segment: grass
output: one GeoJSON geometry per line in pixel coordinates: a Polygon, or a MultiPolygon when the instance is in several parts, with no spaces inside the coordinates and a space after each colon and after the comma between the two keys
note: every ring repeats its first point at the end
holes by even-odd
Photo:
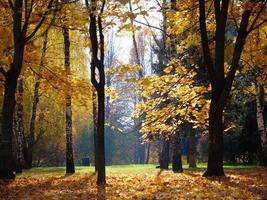
{"type": "MultiPolygon", "coordinates": [[[[159,169],[155,167],[159,165],[157,164],[146,164],[142,165],[138,164],[130,164],[126,165],[115,165],[107,166],[106,169],[107,175],[124,175],[128,174],[132,175],[152,173],[158,173],[160,169],[159,169]]],[[[30,170],[26,170],[20,175],[17,177],[34,176],[41,176],[39,175],[45,176],[64,175],[65,173],[65,167],[38,167],[30,170]]],[[[241,164],[225,164],[224,167],[225,170],[251,169],[254,169],[258,167],[255,165],[241,164]]],[[[89,173],[93,173],[94,171],[94,166],[76,166],[76,173],[80,174],[89,173]]],[[[187,171],[203,171],[206,169],[207,165],[206,163],[199,163],[196,169],[189,169],[189,168],[187,164],[183,165],[184,170],[187,171]]],[[[170,166],[170,171],[171,169],[171,164],[170,166]]]]}

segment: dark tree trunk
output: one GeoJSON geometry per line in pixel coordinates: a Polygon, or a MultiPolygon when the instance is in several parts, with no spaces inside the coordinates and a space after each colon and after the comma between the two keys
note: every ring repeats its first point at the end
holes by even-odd
{"type": "Polygon", "coordinates": [[[224,176],[223,163],[223,129],[222,114],[223,110],[218,107],[222,107],[220,105],[216,105],[213,99],[212,99],[210,107],[209,116],[209,144],[208,163],[207,170],[204,174],[204,176],[224,176]]]}
{"type": "Polygon", "coordinates": [[[162,148],[160,153],[159,160],[160,168],[163,169],[168,169],[169,165],[169,157],[170,145],[170,141],[168,140],[163,139],[162,142],[162,148]]]}
{"type": "Polygon", "coordinates": [[[147,147],[146,158],[146,162],[144,163],[148,164],[149,163],[150,153],[151,144],[149,143],[148,142],[147,147]]]}
{"type": "MultiPolygon", "coordinates": [[[[71,96],[72,95],[68,94],[66,96],[66,173],[75,173],[75,169],[73,155],[73,151],[72,132],[72,119],[71,100],[71,96]]],[[[67,75],[70,75],[70,43],[69,30],[67,27],[63,27],[62,29],[64,40],[64,45],[65,65],[65,69],[67,73],[67,75]]]]}
{"type": "Polygon", "coordinates": [[[183,172],[182,163],[182,155],[181,142],[180,135],[178,132],[173,136],[172,141],[173,148],[172,157],[172,169],[174,173],[179,173],[183,172]]]}
{"type": "Polygon", "coordinates": [[[89,31],[91,43],[92,44],[91,51],[92,51],[91,58],[91,81],[97,93],[97,98],[98,102],[97,109],[97,126],[96,153],[95,158],[96,156],[97,174],[97,185],[106,185],[105,158],[105,145],[104,134],[105,126],[104,128],[105,122],[105,82],[104,59],[104,38],[102,24],[102,20],[101,15],[103,12],[105,4],[105,0],[101,7],[100,14],[97,19],[95,14],[96,8],[96,0],[91,0],[91,6],[90,8],[88,0],[85,0],[86,5],[90,14],[90,26],[89,31]],[[99,80],[96,79],[96,67],[99,73],[99,80]],[[99,33],[99,42],[98,38],[97,29],[99,33]],[[98,57],[99,52],[100,56],[98,57]],[[98,25],[98,30],[97,28],[98,25]]]}
{"type": "Polygon", "coordinates": [[[196,148],[195,133],[190,126],[190,132],[188,138],[188,158],[189,168],[196,168],[196,148]]]}
{"type": "Polygon", "coordinates": [[[22,0],[15,0],[14,2],[10,1],[9,4],[13,13],[13,34],[14,48],[13,61],[9,69],[5,75],[4,96],[2,114],[3,119],[2,124],[2,132],[0,140],[0,179],[11,179],[15,178],[14,171],[14,161],[12,157],[12,132],[13,118],[15,107],[15,94],[17,86],[17,82],[22,68],[23,62],[24,51],[26,42],[30,40],[36,33],[40,28],[46,17],[48,13],[48,11],[52,6],[54,0],[50,0],[48,4],[47,9],[43,15],[42,18],[31,33],[26,37],[27,30],[29,23],[29,19],[31,15],[30,11],[26,9],[24,11],[26,12],[23,26],[22,25],[23,20],[22,16],[23,10],[23,2],[26,3],[22,0]]]}
{"type": "MultiPolygon", "coordinates": [[[[225,34],[228,11],[229,0],[221,1],[214,1],[214,9],[216,21],[215,46],[215,59],[213,60],[210,52],[208,34],[206,22],[206,4],[205,0],[199,0],[199,19],[201,38],[201,42],[205,64],[206,65],[212,87],[212,96],[209,114],[209,149],[208,166],[207,170],[204,174],[204,176],[224,176],[223,165],[223,111],[229,96],[240,58],[245,43],[245,39],[251,30],[247,31],[251,14],[251,9],[249,8],[243,11],[232,57],[231,65],[228,73],[226,73],[224,69],[225,34]]],[[[265,5],[263,4],[263,10],[265,5]]]]}
{"type": "Polygon", "coordinates": [[[139,139],[138,142],[138,164],[145,164],[145,145],[143,144],[142,143],[141,139],[139,139]]]}
{"type": "Polygon", "coordinates": [[[97,118],[98,120],[97,115],[97,96],[96,91],[93,87],[92,94],[92,99],[93,115],[93,127],[94,143],[94,154],[95,158],[94,156],[95,162],[95,172],[99,171],[98,170],[97,159],[98,152],[97,139],[97,118]]]}
{"type": "Polygon", "coordinates": [[[17,82],[22,64],[23,60],[24,48],[24,44],[21,40],[20,43],[15,46],[14,55],[14,59],[11,68],[7,73],[5,78],[4,91],[4,96],[2,114],[2,129],[0,149],[0,160],[1,158],[0,167],[0,179],[11,179],[15,178],[14,171],[15,170],[13,157],[12,154],[12,138],[13,132],[12,128],[13,124],[13,118],[15,107],[15,95],[17,86],[17,82]]]}
{"type": "Polygon", "coordinates": [[[97,183],[101,185],[105,184],[105,152],[104,133],[105,113],[105,101],[104,84],[103,86],[99,88],[98,95],[98,112],[97,119],[98,117],[97,126],[97,154],[98,152],[97,158],[98,174],[97,179],[97,183]]]}

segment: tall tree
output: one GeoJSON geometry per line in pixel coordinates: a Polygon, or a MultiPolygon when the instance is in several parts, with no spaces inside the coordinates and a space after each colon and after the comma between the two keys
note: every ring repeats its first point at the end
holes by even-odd
{"type": "MultiPolygon", "coordinates": [[[[34,86],[34,92],[33,96],[32,109],[30,122],[29,131],[29,135],[27,143],[27,147],[25,150],[25,167],[29,169],[32,168],[33,157],[34,147],[36,143],[35,130],[36,123],[37,109],[38,104],[40,99],[40,95],[39,91],[41,82],[41,77],[39,74],[36,78],[36,80],[34,86]]],[[[48,37],[48,28],[44,33],[42,39],[42,41],[40,65],[38,72],[40,75],[43,69],[47,49],[48,37]]]]}
{"type": "MultiPolygon", "coordinates": [[[[142,70],[139,70],[138,74],[138,78],[141,79],[144,75],[144,65],[142,65],[141,60],[140,52],[138,50],[138,44],[136,35],[136,31],[134,25],[134,21],[132,17],[131,20],[131,27],[132,25],[131,34],[133,44],[134,56],[134,60],[136,63],[138,65],[142,67],[142,70]]],[[[138,133],[137,139],[135,147],[136,152],[135,153],[135,162],[139,164],[144,164],[145,162],[145,146],[142,142],[140,138],[140,134],[138,133]]],[[[141,124],[142,117],[141,119],[141,117],[137,120],[135,120],[135,127],[137,127],[138,131],[139,131],[141,124]]],[[[129,10],[132,14],[133,12],[132,4],[131,0],[129,0],[129,10]]],[[[135,102],[135,106],[136,104],[136,103],[141,101],[143,99],[139,97],[136,97],[135,102]]]]}
{"type": "Polygon", "coordinates": [[[105,185],[106,181],[105,164],[105,151],[104,136],[105,126],[104,128],[105,122],[105,82],[104,59],[104,39],[102,23],[102,15],[104,10],[105,4],[105,0],[103,0],[100,10],[97,17],[97,0],[91,0],[91,5],[89,6],[88,0],[84,0],[88,9],[90,17],[90,24],[89,31],[91,43],[91,81],[96,91],[97,95],[97,128],[96,126],[97,132],[97,136],[96,143],[97,149],[96,153],[97,176],[97,185],[105,185]],[[98,71],[98,81],[97,77],[96,70],[98,71]],[[99,33],[99,39],[97,33],[99,33]]]}
{"type": "Polygon", "coordinates": [[[265,93],[263,85],[260,83],[256,81],[256,110],[257,120],[258,132],[261,139],[262,154],[262,158],[260,159],[261,165],[266,166],[267,166],[267,126],[264,117],[264,103],[265,93]]]}
{"type": "Polygon", "coordinates": [[[199,19],[201,38],[201,42],[205,64],[209,75],[209,80],[211,84],[211,102],[209,112],[209,145],[208,166],[204,176],[224,176],[223,165],[223,111],[226,105],[228,99],[238,66],[241,54],[248,34],[257,27],[256,22],[260,15],[265,9],[267,1],[249,1],[248,4],[243,6],[242,16],[240,22],[237,32],[237,36],[230,66],[230,68],[227,72],[224,65],[225,61],[225,48],[226,44],[225,37],[225,33],[227,25],[227,20],[229,9],[229,0],[219,1],[221,0],[216,0],[213,2],[215,17],[216,28],[215,33],[215,52],[213,58],[210,51],[207,27],[206,10],[206,4],[209,4],[204,0],[199,0],[199,19]],[[257,12],[249,28],[249,23],[252,16],[253,7],[251,4],[256,6],[257,12]]]}
{"type": "Polygon", "coordinates": [[[14,126],[15,126],[14,131],[15,129],[16,145],[16,156],[15,160],[16,166],[16,173],[22,173],[22,169],[24,164],[24,153],[23,155],[25,145],[24,144],[25,141],[23,140],[25,139],[24,132],[24,118],[23,99],[24,83],[22,78],[18,83],[18,88],[17,109],[15,113],[14,126]]]}
{"type": "MultiPolygon", "coordinates": [[[[73,155],[73,151],[72,132],[72,112],[71,103],[72,99],[70,93],[70,91],[68,91],[68,93],[65,98],[66,98],[66,173],[74,173],[75,171],[73,155]]],[[[65,69],[68,77],[71,73],[70,64],[70,39],[69,30],[65,25],[62,29],[64,41],[64,45],[65,65],[65,69]]]]}
{"type": "Polygon", "coordinates": [[[37,9],[34,9],[35,4],[34,0],[30,2],[21,0],[16,0],[13,2],[10,0],[9,4],[13,14],[13,34],[14,48],[13,61],[9,68],[7,72],[2,68],[1,73],[5,76],[4,91],[4,95],[2,115],[3,119],[2,124],[2,130],[0,144],[0,179],[11,179],[15,178],[14,169],[14,164],[12,156],[12,129],[13,119],[15,104],[15,94],[17,86],[18,79],[23,65],[23,61],[25,45],[30,41],[40,28],[45,20],[53,5],[54,0],[50,0],[42,3],[37,6],[41,6],[40,10],[44,13],[38,13],[39,16],[41,16],[39,20],[31,33],[26,33],[29,32],[30,19],[33,13],[37,9]]]}

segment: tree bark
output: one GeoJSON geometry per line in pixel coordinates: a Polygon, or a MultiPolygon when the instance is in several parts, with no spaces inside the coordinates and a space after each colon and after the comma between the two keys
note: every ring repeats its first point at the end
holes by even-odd
{"type": "Polygon", "coordinates": [[[196,168],[196,147],[195,134],[194,129],[193,131],[191,126],[190,128],[190,132],[188,138],[188,158],[189,168],[196,168]]]}
{"type": "Polygon", "coordinates": [[[170,141],[168,140],[163,139],[162,142],[162,148],[160,153],[159,160],[160,168],[163,169],[168,169],[169,165],[169,157],[170,145],[170,141]]]}
{"type": "Polygon", "coordinates": [[[98,152],[97,139],[97,96],[95,88],[93,88],[92,91],[92,99],[93,115],[93,127],[94,143],[94,153],[95,159],[94,157],[95,161],[95,172],[99,171],[98,170],[97,159],[98,152]]]}
{"type": "MultiPolygon", "coordinates": [[[[17,85],[17,81],[19,76],[23,61],[24,48],[25,46],[24,42],[19,39],[20,35],[14,34],[16,39],[15,45],[13,63],[11,64],[11,68],[7,73],[5,78],[4,91],[4,96],[2,114],[3,119],[2,124],[2,129],[0,149],[0,160],[1,158],[0,167],[0,179],[15,179],[14,171],[15,167],[14,166],[14,162],[12,154],[12,138],[13,132],[12,128],[13,124],[13,116],[15,108],[15,96],[17,85]]],[[[18,29],[20,26],[16,24],[14,29],[18,29]]]]}
{"type": "Polygon", "coordinates": [[[105,82],[104,59],[104,38],[102,24],[102,20],[101,15],[103,12],[105,4],[104,0],[101,7],[100,14],[96,18],[96,6],[97,0],[91,0],[91,7],[89,7],[88,0],[85,0],[86,5],[90,14],[90,24],[89,31],[91,43],[92,44],[91,51],[92,51],[91,56],[91,81],[97,93],[97,103],[98,101],[97,110],[97,135],[96,144],[97,148],[96,157],[96,163],[98,171],[97,172],[97,185],[106,185],[105,159],[105,143],[104,136],[105,126],[104,128],[105,122],[105,82]],[[98,70],[99,80],[96,79],[96,69],[98,70]],[[97,31],[99,34],[99,42],[98,40],[98,36],[97,31]],[[99,52],[100,56],[98,57],[99,52]]]}
{"type": "Polygon", "coordinates": [[[138,142],[138,164],[145,164],[145,145],[141,143],[143,142],[141,140],[139,137],[138,142]]]}
{"type": "MultiPolygon", "coordinates": [[[[72,131],[72,113],[71,104],[72,98],[71,100],[71,95],[68,93],[66,96],[66,173],[75,173],[74,161],[73,156],[73,150],[72,131]]],[[[64,40],[64,45],[65,65],[65,69],[67,73],[68,77],[70,74],[70,43],[69,30],[68,28],[64,26],[62,29],[64,40]]]]}
{"type": "Polygon", "coordinates": [[[24,149],[24,141],[23,141],[25,137],[24,136],[24,122],[23,117],[24,119],[23,110],[23,94],[24,90],[23,81],[21,78],[18,83],[18,93],[17,106],[16,119],[15,121],[17,129],[16,130],[17,146],[17,150],[16,169],[16,173],[22,173],[22,169],[24,164],[24,153],[23,155],[24,149]]]}
{"type": "Polygon", "coordinates": [[[172,139],[173,150],[172,155],[172,169],[174,173],[179,173],[183,172],[182,163],[182,155],[181,142],[180,135],[177,131],[177,134],[176,132],[172,139]]]}
{"type": "Polygon", "coordinates": [[[209,114],[209,142],[208,163],[207,170],[204,174],[204,176],[224,176],[223,163],[223,127],[222,116],[223,112],[220,105],[216,105],[216,104],[213,99],[211,102],[209,114]]]}
{"type": "Polygon", "coordinates": [[[146,158],[146,162],[144,163],[148,164],[149,163],[150,153],[151,144],[149,143],[148,142],[147,147],[146,158]]]}
{"type": "Polygon", "coordinates": [[[265,125],[266,123],[264,119],[264,95],[265,97],[264,91],[264,87],[258,83],[256,85],[257,94],[256,92],[256,103],[257,117],[257,121],[258,131],[261,141],[262,154],[260,160],[260,164],[263,166],[267,166],[267,132],[266,128],[267,125],[265,125]]]}

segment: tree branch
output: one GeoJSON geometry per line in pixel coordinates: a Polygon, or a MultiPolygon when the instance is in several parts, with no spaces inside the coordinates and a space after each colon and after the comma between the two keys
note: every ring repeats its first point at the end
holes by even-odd
{"type": "MultiPolygon", "coordinates": [[[[254,26],[256,23],[261,14],[264,10],[267,3],[267,0],[266,0],[263,2],[263,6],[262,4],[261,8],[257,14],[250,27],[248,30],[248,33],[256,29],[254,26]]],[[[264,21],[266,21],[265,19],[264,21]]]]}
{"type": "Polygon", "coordinates": [[[212,83],[213,81],[214,71],[213,67],[213,63],[211,58],[209,46],[208,39],[206,23],[205,8],[205,0],[199,0],[199,18],[201,37],[201,41],[202,45],[203,53],[205,64],[208,70],[209,75],[211,80],[212,83]]]}
{"type": "Polygon", "coordinates": [[[1,65],[0,67],[0,72],[3,76],[4,75],[5,78],[7,74],[7,73],[1,65]]]}
{"type": "Polygon", "coordinates": [[[40,28],[46,18],[47,14],[49,13],[54,1],[55,0],[50,0],[45,12],[43,14],[41,19],[37,25],[36,26],[32,33],[27,37],[25,38],[25,42],[29,41],[36,33],[40,28]]]}

